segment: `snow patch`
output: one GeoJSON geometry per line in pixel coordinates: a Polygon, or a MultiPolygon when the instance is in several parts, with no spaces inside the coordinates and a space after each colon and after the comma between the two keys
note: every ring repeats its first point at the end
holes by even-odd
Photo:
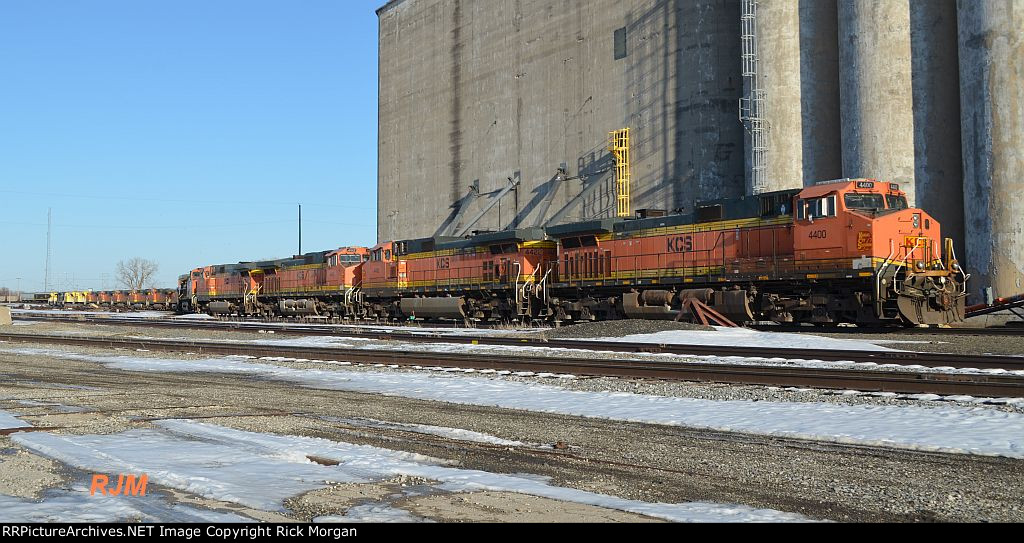
{"type": "Polygon", "coordinates": [[[128,500],[111,497],[92,497],[83,486],[71,491],[50,491],[40,502],[0,495],[0,522],[11,523],[38,522],[83,523],[140,521],[146,522],[201,523],[232,522],[253,522],[247,518],[233,514],[202,510],[182,505],[171,505],[156,496],[134,497],[128,500]]]}
{"type": "Polygon", "coordinates": [[[526,446],[523,442],[507,440],[483,433],[462,429],[417,424],[389,422],[372,419],[349,419],[333,417],[324,417],[325,421],[340,422],[351,425],[368,428],[389,429],[413,432],[443,437],[455,440],[506,446],[526,446]]]}
{"type": "Polygon", "coordinates": [[[767,332],[743,328],[734,328],[716,327],[716,331],[692,330],[674,330],[645,334],[637,334],[620,337],[590,338],[586,341],[597,341],[710,346],[747,347],[778,349],[817,349],[840,350],[891,351],[872,342],[789,333],[767,332]]]}
{"type": "MultiPolygon", "coordinates": [[[[953,453],[963,453],[1024,458],[1024,414],[1000,411],[981,407],[939,406],[854,406],[823,403],[776,402],[741,400],[714,400],[656,396],[622,392],[596,392],[567,390],[554,385],[514,382],[482,376],[444,373],[352,372],[341,370],[298,369],[220,358],[189,361],[125,356],[101,356],[37,349],[24,349],[17,352],[101,363],[113,368],[135,371],[228,373],[285,381],[313,388],[371,393],[469,405],[477,405],[598,418],[797,438],[953,453]]],[[[918,399],[939,399],[937,395],[910,395],[918,399]]]]}
{"type": "Polygon", "coordinates": [[[16,428],[31,427],[32,425],[19,419],[14,415],[0,410],[0,430],[5,429],[16,428]]]}
{"type": "MultiPolygon", "coordinates": [[[[14,441],[24,447],[85,470],[116,473],[131,472],[148,474],[151,482],[215,499],[267,510],[283,511],[282,500],[325,486],[331,482],[352,483],[380,482],[400,476],[413,477],[439,482],[438,490],[453,492],[494,491],[514,492],[642,514],[679,522],[720,521],[748,522],[807,521],[802,515],[735,505],[708,503],[647,503],[550,485],[534,479],[438,465],[434,460],[420,455],[317,438],[252,433],[194,421],[168,420],[155,422],[155,428],[134,430],[115,435],[70,436],[41,433],[15,435],[14,441]],[[330,460],[338,465],[327,466],[312,461],[311,457],[330,460]]],[[[355,508],[357,517],[384,515],[384,511],[355,508]]]]}

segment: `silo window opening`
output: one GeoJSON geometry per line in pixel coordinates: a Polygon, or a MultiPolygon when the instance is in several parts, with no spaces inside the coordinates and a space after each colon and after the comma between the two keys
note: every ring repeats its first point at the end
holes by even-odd
{"type": "Polygon", "coordinates": [[[626,27],[618,28],[614,33],[614,59],[617,60],[627,57],[627,31],[626,27]]]}

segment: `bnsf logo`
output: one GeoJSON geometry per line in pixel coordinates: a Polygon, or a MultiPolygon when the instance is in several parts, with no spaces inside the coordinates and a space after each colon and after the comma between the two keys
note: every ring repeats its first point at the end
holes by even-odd
{"type": "Polygon", "coordinates": [[[692,236],[680,236],[672,238],[673,237],[667,238],[667,251],[671,253],[681,253],[693,251],[693,243],[692,236]]]}

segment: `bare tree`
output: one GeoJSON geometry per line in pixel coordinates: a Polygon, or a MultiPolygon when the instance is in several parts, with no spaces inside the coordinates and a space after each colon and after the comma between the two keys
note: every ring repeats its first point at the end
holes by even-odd
{"type": "Polygon", "coordinates": [[[138,257],[135,257],[126,261],[120,261],[117,266],[117,270],[116,275],[119,282],[131,291],[140,291],[148,285],[150,285],[152,277],[158,270],[159,266],[156,262],[138,257]]]}

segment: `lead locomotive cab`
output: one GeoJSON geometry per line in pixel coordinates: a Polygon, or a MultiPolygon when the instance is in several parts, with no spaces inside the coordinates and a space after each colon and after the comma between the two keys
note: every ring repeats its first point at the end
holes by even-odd
{"type": "Polygon", "coordinates": [[[921,209],[910,208],[905,194],[896,183],[881,182],[873,179],[844,179],[819,183],[800,192],[795,203],[794,249],[797,268],[809,272],[807,278],[813,280],[848,278],[856,280],[857,298],[862,303],[860,321],[869,313],[881,321],[901,321],[914,324],[941,324],[963,320],[966,278],[956,261],[951,239],[943,242],[939,223],[921,209]]]}

